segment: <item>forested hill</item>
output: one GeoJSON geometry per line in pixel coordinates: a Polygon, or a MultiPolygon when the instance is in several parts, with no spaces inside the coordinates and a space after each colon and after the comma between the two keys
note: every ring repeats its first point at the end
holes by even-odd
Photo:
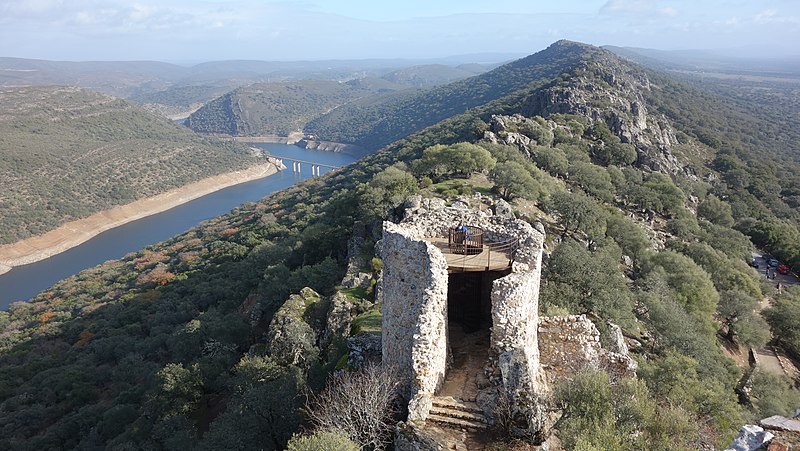
{"type": "Polygon", "coordinates": [[[78,88],[59,87],[0,88],[0,243],[8,243],[46,232],[66,222],[180,186],[206,177],[255,165],[259,161],[246,147],[200,136],[163,118],[117,98],[78,88]]]}
{"type": "Polygon", "coordinates": [[[288,82],[259,83],[236,89],[206,104],[187,118],[186,125],[197,132],[243,136],[277,135],[286,137],[289,133],[302,130],[306,123],[324,113],[349,102],[378,92],[402,89],[403,87],[381,79],[372,80],[355,80],[345,83],[327,80],[304,80],[288,82]]]}
{"type": "Polygon", "coordinates": [[[559,41],[542,51],[504,65],[480,75],[428,90],[415,95],[401,98],[389,98],[368,105],[358,104],[345,105],[309,123],[305,128],[307,132],[316,134],[320,139],[355,144],[368,149],[377,149],[405,136],[453,115],[462,113],[469,109],[510,94],[516,90],[530,89],[543,84],[571,70],[594,55],[603,52],[597,48],[568,41],[559,41]]]}
{"type": "Polygon", "coordinates": [[[0,449],[283,449],[296,431],[314,432],[315,424],[303,415],[304,392],[321,390],[333,368],[349,369],[358,350],[380,339],[380,305],[375,302],[375,285],[383,265],[374,252],[382,220],[400,220],[404,199],[415,193],[481,208],[508,200],[518,218],[543,222],[548,236],[540,299],[541,315],[589,314],[607,341],[608,320],[619,325],[639,363],[638,378],[611,385],[603,372],[582,372],[571,385],[554,387],[554,399],[544,407],[561,418],[554,431],[566,449],[710,449],[726,447],[742,422],[775,414],[792,414],[800,399],[787,380],[728,357],[770,341],[793,353],[800,353],[800,293],[793,288],[779,294],[745,263],[755,240],[797,259],[797,219],[785,211],[791,185],[774,177],[792,169],[791,164],[750,167],[737,155],[754,148],[736,135],[713,139],[711,124],[738,124],[716,97],[632,65],[600,49],[561,41],[547,50],[547,67],[520,66],[517,73],[539,73],[527,89],[508,80],[512,93],[484,86],[494,100],[480,104],[460,93],[473,108],[412,134],[353,165],[241,207],[177,237],[65,280],[26,303],[17,303],[0,316],[0,449]],[[762,201],[758,193],[761,179],[778,188],[779,196],[762,201]],[[755,309],[766,295],[775,301],[765,312],[770,327],[755,309]],[[693,125],[687,118],[713,115],[716,121],[693,125]]]}

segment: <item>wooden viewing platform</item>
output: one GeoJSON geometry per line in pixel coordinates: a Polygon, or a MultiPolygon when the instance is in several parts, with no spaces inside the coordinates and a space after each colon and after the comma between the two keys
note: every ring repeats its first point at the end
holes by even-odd
{"type": "Polygon", "coordinates": [[[429,237],[425,239],[435,245],[443,254],[447,260],[449,273],[458,272],[468,272],[495,271],[509,269],[513,260],[513,254],[518,246],[518,240],[512,239],[501,242],[485,242],[483,238],[483,230],[468,225],[470,231],[464,240],[464,234],[455,228],[450,229],[448,237],[429,237]]]}

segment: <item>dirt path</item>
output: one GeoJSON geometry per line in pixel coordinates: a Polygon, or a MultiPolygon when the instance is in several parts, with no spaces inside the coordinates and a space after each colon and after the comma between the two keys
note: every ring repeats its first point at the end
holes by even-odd
{"type": "Polygon", "coordinates": [[[488,329],[466,335],[459,324],[451,324],[449,328],[449,341],[451,345],[452,363],[442,387],[436,395],[441,396],[447,396],[461,400],[474,402],[478,393],[480,380],[483,376],[483,367],[488,357],[489,343],[488,329]]]}
{"type": "Polygon", "coordinates": [[[155,196],[138,200],[129,204],[118,206],[106,211],[99,212],[85,218],[67,223],[47,233],[13,243],[0,246],[0,274],[10,271],[13,267],[28,264],[45,259],[79,245],[105,231],[147,216],[162,212],[224,188],[269,176],[277,172],[279,168],[271,162],[242,170],[216,175],[155,196]]]}
{"type": "Polygon", "coordinates": [[[759,369],[771,374],[779,376],[785,375],[782,367],[774,351],[771,347],[767,346],[756,351],[757,355],[759,369]]]}

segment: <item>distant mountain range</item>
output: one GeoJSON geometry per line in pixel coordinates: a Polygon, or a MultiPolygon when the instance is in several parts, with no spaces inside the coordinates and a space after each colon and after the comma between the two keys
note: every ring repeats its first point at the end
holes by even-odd
{"type": "Polygon", "coordinates": [[[273,61],[239,60],[206,62],[188,66],[149,61],[107,61],[83,62],[55,61],[0,57],[0,86],[12,87],[36,85],[57,85],[82,87],[143,103],[154,103],[171,114],[199,107],[203,103],[233,89],[255,83],[308,79],[345,81],[365,77],[379,78],[388,75],[394,83],[412,86],[429,86],[448,82],[488,70],[501,62],[513,59],[516,55],[499,53],[456,56],[438,59],[416,60],[390,59],[304,61],[273,61]]]}

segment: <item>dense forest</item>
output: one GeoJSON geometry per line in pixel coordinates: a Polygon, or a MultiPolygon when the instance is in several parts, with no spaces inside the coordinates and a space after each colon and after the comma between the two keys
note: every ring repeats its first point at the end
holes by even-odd
{"type": "MultiPolygon", "coordinates": [[[[323,430],[305,414],[305,395],[322,391],[329,373],[352,365],[347,341],[380,333],[380,309],[374,293],[381,266],[374,249],[382,219],[399,220],[404,199],[414,193],[470,203],[475,193],[510,200],[518,217],[545,223],[547,237],[540,305],[542,315],[587,313],[605,336],[606,320],[620,325],[639,364],[638,379],[612,385],[603,373],[585,372],[555,391],[549,408],[562,419],[554,432],[568,449],[695,449],[726,446],[742,423],[774,414],[792,414],[800,399],[789,380],[735,363],[719,345],[760,347],[775,335],[789,351],[800,352],[800,290],[777,291],[746,264],[756,242],[790,263],[800,258],[794,188],[796,168],[789,160],[765,161],[762,156],[781,142],[766,139],[753,142],[746,128],[760,120],[722,98],[624,62],[604,50],[563,42],[494,74],[508,74],[507,92],[477,89],[474,102],[462,81],[449,86],[448,111],[461,112],[392,144],[350,166],[241,207],[177,237],[64,280],[27,303],[16,303],[0,317],[0,447],[11,449],[74,448],[143,449],[284,449],[309,449],[313,440],[364,445],[363,436],[323,430]],[[347,329],[332,331],[326,326],[333,305],[349,305],[353,316],[347,329]],[[631,133],[640,101],[646,103],[649,127],[631,133]],[[675,166],[653,164],[653,152],[674,154],[675,166]],[[354,288],[341,283],[356,272],[369,282],[354,288]],[[754,312],[766,295],[775,301],[762,316],[754,312]]],[[[403,114],[443,101],[435,98],[403,114]]],[[[499,431],[494,437],[500,450],[505,437],[499,431]]]]}
{"type": "Polygon", "coordinates": [[[4,108],[0,125],[0,244],[12,242],[49,231],[66,222],[88,216],[93,213],[166,191],[206,177],[255,165],[260,161],[247,147],[200,136],[162,117],[153,114],[120,99],[78,88],[54,87],[30,87],[0,89],[0,103],[4,108]]]}

